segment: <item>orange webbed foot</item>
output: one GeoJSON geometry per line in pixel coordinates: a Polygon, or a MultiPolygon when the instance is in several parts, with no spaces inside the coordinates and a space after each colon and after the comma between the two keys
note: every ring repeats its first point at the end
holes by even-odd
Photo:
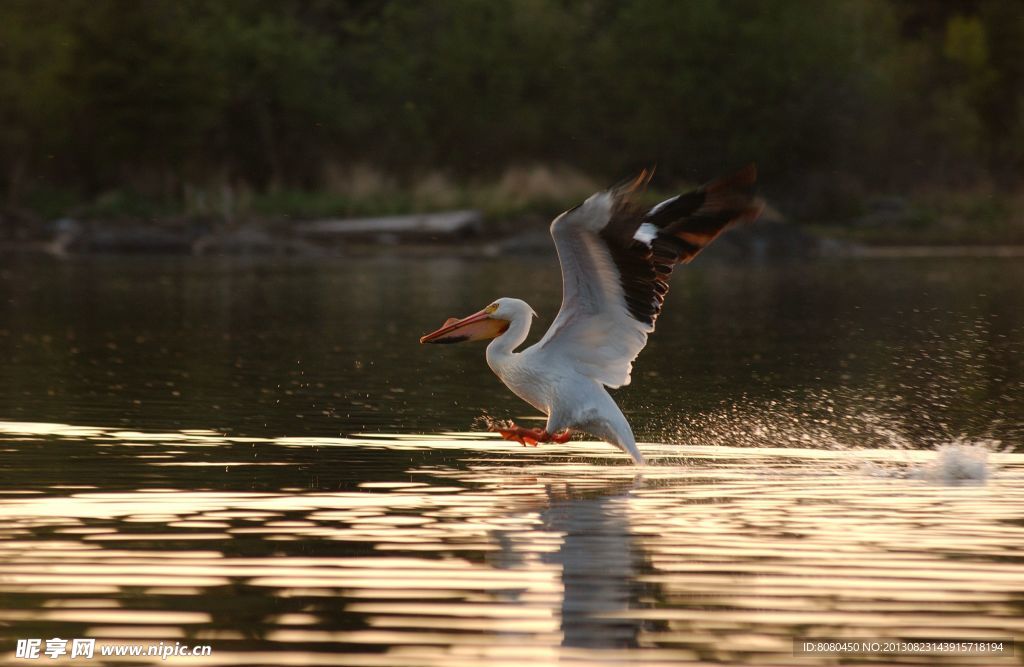
{"type": "Polygon", "coordinates": [[[568,430],[555,434],[551,434],[540,428],[529,429],[518,426],[510,422],[499,424],[492,424],[488,427],[490,431],[500,433],[503,439],[519,442],[525,446],[536,446],[540,443],[551,442],[564,443],[570,439],[571,434],[568,430]]]}

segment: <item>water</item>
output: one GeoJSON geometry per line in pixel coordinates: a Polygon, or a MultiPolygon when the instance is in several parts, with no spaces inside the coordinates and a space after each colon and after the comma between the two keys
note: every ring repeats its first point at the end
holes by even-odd
{"type": "MultiPolygon", "coordinates": [[[[834,665],[839,657],[793,655],[793,637],[1024,639],[1024,290],[1024,265],[1015,260],[861,261],[740,266],[699,262],[679,273],[658,331],[636,366],[633,386],[616,393],[653,464],[640,470],[607,444],[576,441],[529,450],[472,429],[482,414],[528,422],[531,413],[485,369],[482,346],[419,347],[417,336],[506,294],[526,298],[548,323],[558,305],[557,270],[550,261],[354,260],[321,263],[162,259],[6,260],[0,276],[0,547],[0,652],[11,662],[16,638],[95,638],[98,645],[209,644],[209,657],[133,658],[136,664],[290,665],[717,664],[834,665]]],[[[1020,664],[1017,657],[895,654],[854,659],[885,664],[1020,664]]]]}

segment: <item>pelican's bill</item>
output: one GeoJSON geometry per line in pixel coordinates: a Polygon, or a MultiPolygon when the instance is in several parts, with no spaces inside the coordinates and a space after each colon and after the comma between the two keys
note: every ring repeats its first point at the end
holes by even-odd
{"type": "Polygon", "coordinates": [[[506,319],[492,318],[488,312],[484,310],[462,319],[449,318],[441,328],[420,338],[420,343],[446,344],[493,339],[506,331],[510,325],[506,319]]]}

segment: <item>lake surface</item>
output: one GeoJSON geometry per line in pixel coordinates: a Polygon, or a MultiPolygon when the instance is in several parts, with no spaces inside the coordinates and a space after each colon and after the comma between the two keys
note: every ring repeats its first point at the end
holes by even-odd
{"type": "Polygon", "coordinates": [[[584,441],[527,449],[481,432],[482,415],[528,422],[533,414],[487,370],[481,345],[426,347],[417,338],[450,317],[468,315],[500,295],[524,297],[540,314],[535,341],[558,309],[560,283],[555,259],[256,261],[235,259],[2,257],[0,284],[0,652],[14,664],[51,664],[13,659],[16,639],[96,638],[96,664],[324,665],[721,664],[1021,664],[1024,621],[1024,262],[1018,259],[866,260],[735,264],[699,261],[678,271],[658,330],[636,365],[632,385],[615,393],[652,464],[640,469],[609,445],[584,441]],[[1017,639],[1016,654],[794,655],[794,637],[904,640],[1017,639]],[[100,658],[100,645],[211,645],[207,657],[100,658]]]}

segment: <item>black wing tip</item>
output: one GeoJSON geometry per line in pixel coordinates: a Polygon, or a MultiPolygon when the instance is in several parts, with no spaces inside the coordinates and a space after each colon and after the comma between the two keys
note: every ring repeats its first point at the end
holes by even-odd
{"type": "Polygon", "coordinates": [[[758,179],[758,169],[756,163],[750,162],[735,172],[712,180],[701,186],[698,190],[711,194],[715,194],[723,192],[748,192],[752,193],[758,179]]]}
{"type": "MultiPolygon", "coordinates": [[[[741,222],[752,222],[761,214],[765,203],[753,194],[757,176],[756,163],[750,163],[733,173],[709,182],[697,189],[669,199],[641,215],[638,208],[628,205],[619,210],[624,222],[630,219],[634,224],[613,231],[609,225],[602,233],[608,242],[618,271],[626,308],[630,316],[639,323],[653,328],[661,312],[674,266],[679,263],[689,263],[725,229],[741,222]],[[652,223],[659,229],[650,243],[638,243],[633,235],[637,226],[643,223],[652,223]]],[[[616,187],[613,191],[618,197],[620,204],[627,203],[630,195],[649,183],[654,171],[644,169],[639,176],[616,187]]]]}
{"type": "Polygon", "coordinates": [[[756,195],[756,186],[758,173],[756,163],[751,162],[734,173],[715,180],[705,185],[703,189],[706,193],[706,200],[703,207],[713,214],[729,216],[728,226],[755,221],[762,213],[766,205],[765,201],[756,195]]]}

